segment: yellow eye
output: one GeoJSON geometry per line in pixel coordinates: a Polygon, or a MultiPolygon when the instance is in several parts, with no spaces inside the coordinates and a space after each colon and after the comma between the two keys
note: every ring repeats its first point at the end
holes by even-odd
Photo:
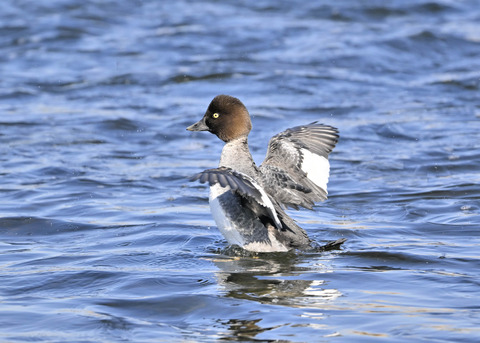
{"type": "Polygon", "coordinates": [[[217,113],[215,113],[211,116],[215,119],[217,119],[219,116],[219,114],[217,113]]]}

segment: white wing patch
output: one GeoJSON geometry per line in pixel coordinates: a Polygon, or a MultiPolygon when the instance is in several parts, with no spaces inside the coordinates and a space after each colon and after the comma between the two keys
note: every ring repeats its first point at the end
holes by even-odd
{"type": "Polygon", "coordinates": [[[327,192],[327,184],[329,179],[330,165],[328,159],[322,156],[317,155],[313,153],[306,149],[300,149],[303,156],[303,161],[301,165],[301,169],[306,173],[308,178],[314,182],[315,184],[323,189],[327,192]]]}

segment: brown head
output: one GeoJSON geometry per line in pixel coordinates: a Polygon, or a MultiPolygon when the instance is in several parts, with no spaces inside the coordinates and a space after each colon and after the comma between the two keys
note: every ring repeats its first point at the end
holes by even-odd
{"type": "Polygon", "coordinates": [[[188,127],[187,130],[192,131],[208,131],[216,135],[225,142],[248,135],[252,127],[249,114],[246,108],[240,100],[234,97],[227,95],[217,95],[211,102],[203,118],[198,122],[188,127]]]}

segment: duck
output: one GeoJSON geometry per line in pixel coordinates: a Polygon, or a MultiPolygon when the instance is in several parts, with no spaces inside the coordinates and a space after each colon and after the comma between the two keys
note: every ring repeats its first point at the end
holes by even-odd
{"type": "MultiPolygon", "coordinates": [[[[214,97],[202,118],[197,122],[187,127],[187,131],[207,131],[215,135],[225,143],[222,150],[218,167],[202,171],[192,176],[189,180],[207,184],[210,188],[209,201],[212,214],[218,229],[230,245],[236,245],[248,251],[257,253],[286,252],[295,249],[311,249],[313,243],[305,231],[285,212],[289,208],[297,210],[303,208],[312,210],[315,203],[327,199],[327,185],[330,172],[329,155],[338,142],[339,130],[334,127],[316,122],[290,128],[272,137],[269,141],[266,156],[261,165],[256,165],[249,150],[248,137],[252,127],[250,115],[245,105],[236,97],[222,94],[214,97]]],[[[337,247],[343,243],[344,239],[329,242],[323,247],[337,247]]]]}

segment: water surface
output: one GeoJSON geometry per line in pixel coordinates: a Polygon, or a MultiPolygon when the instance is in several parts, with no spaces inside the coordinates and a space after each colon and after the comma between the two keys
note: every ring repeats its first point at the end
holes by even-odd
{"type": "Polygon", "coordinates": [[[480,342],[479,268],[480,190],[480,3],[476,1],[342,1],[335,4],[263,1],[216,2],[96,1],[23,1],[0,3],[0,255],[0,340],[7,342],[173,342],[252,341],[263,342],[480,342]],[[222,145],[212,134],[186,132],[185,127],[200,119],[213,96],[222,93],[238,96],[249,107],[254,127],[249,141],[254,158],[261,164],[269,138],[285,128],[317,120],[340,128],[341,139],[331,156],[329,199],[312,210],[291,213],[319,244],[336,238],[348,238],[342,250],[319,253],[296,253],[253,256],[229,250],[216,228],[208,208],[208,190],[202,185],[187,182],[192,174],[217,165],[222,145]]]}

